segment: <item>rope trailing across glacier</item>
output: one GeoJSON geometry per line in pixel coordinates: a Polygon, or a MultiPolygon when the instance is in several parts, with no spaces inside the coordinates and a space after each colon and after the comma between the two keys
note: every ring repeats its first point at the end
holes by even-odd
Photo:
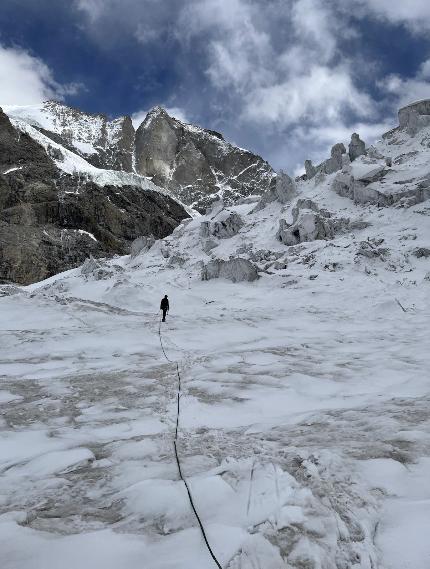
{"type": "Polygon", "coordinates": [[[186,479],[183,475],[178,451],[177,447],[180,412],[181,384],[181,379],[178,362],[171,360],[167,355],[163,344],[161,330],[161,315],[160,318],[158,332],[161,348],[166,361],[175,365],[176,369],[178,382],[177,385],[177,407],[176,418],[175,435],[173,443],[176,462],[180,479],[184,483],[188,496],[190,504],[201,531],[207,549],[218,569],[222,569],[221,565],[214,553],[209,542],[204,526],[198,513],[193,500],[192,494],[186,479]]]}

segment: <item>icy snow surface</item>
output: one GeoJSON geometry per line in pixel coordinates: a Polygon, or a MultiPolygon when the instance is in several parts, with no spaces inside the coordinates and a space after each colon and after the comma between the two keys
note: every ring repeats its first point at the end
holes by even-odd
{"type": "MultiPolygon", "coordinates": [[[[168,357],[179,362],[182,384],[179,450],[184,471],[215,553],[225,569],[428,569],[430,565],[429,523],[430,517],[430,345],[429,338],[430,258],[413,255],[416,248],[430,247],[429,201],[405,209],[357,205],[331,191],[332,177],[300,184],[298,199],[307,197],[336,216],[369,224],[337,233],[333,239],[286,247],[275,239],[280,217],[291,221],[291,205],[274,202],[254,214],[255,202],[228,208],[242,217],[245,223],[232,238],[205,240],[199,225],[214,215],[183,222],[172,235],[134,258],[124,257],[105,261],[105,279],[76,269],[18,291],[2,287],[0,331],[1,418],[0,449],[0,549],[3,569],[211,569],[215,566],[205,547],[176,468],[172,445],[176,415],[176,369],[163,358],[158,337],[160,298],[168,293],[172,309],[161,331],[168,357]],[[200,281],[201,264],[231,256],[248,258],[259,267],[260,279],[252,283],[233,283],[220,279],[200,281]],[[362,255],[362,242],[367,242],[375,255],[362,255]]],[[[426,165],[415,156],[391,175],[421,179],[426,165]]]]}

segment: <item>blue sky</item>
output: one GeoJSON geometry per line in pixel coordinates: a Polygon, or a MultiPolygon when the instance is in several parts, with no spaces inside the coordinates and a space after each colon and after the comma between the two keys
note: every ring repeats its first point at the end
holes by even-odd
{"type": "Polygon", "coordinates": [[[90,112],[101,112],[113,117],[129,113],[139,118],[155,104],[162,104],[178,117],[222,132],[228,140],[259,153],[276,167],[296,173],[305,158],[322,159],[336,141],[347,141],[351,132],[358,131],[368,142],[396,124],[396,109],[414,100],[430,97],[430,2],[426,0],[393,1],[388,0],[3,0],[0,15],[0,104],[33,104],[48,98],[56,98],[90,112]]]}

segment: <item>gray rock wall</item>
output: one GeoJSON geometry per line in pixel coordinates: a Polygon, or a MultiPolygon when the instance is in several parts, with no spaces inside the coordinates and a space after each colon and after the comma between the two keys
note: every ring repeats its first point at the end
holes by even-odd
{"type": "Polygon", "coordinates": [[[102,188],[91,182],[83,182],[78,178],[60,172],[42,147],[29,136],[17,131],[6,116],[0,112],[0,282],[15,282],[21,284],[29,284],[80,264],[90,255],[97,257],[128,253],[133,240],[142,235],[153,235],[160,238],[170,234],[180,221],[188,216],[182,206],[168,196],[158,193],[131,186],[122,187],[106,186],[102,188]]]}
{"type": "Polygon", "coordinates": [[[155,183],[170,190],[185,203],[194,207],[202,212],[212,203],[217,193],[222,192],[224,201],[228,205],[240,198],[253,194],[261,194],[270,187],[274,172],[268,163],[258,156],[227,143],[219,133],[187,125],[169,116],[163,108],[155,107],[136,131],[135,150],[136,166],[137,172],[145,176],[151,176],[155,183]]]}

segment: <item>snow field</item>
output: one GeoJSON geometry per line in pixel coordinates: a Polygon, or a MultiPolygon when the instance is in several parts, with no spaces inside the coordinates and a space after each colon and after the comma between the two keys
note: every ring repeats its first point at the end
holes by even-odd
{"type": "MultiPolygon", "coordinates": [[[[0,545],[6,569],[57,569],[59,559],[63,568],[103,569],[114,567],[158,569],[213,568],[177,472],[172,445],[176,414],[176,369],[162,357],[158,336],[159,298],[168,293],[172,310],[163,329],[163,343],[170,359],[179,361],[182,380],[181,416],[178,447],[184,471],[213,548],[225,569],[428,569],[430,556],[428,540],[430,443],[429,335],[430,300],[429,258],[413,255],[414,248],[430,246],[427,202],[406,209],[356,205],[331,191],[332,175],[316,185],[314,181],[301,184],[299,197],[308,197],[337,216],[368,222],[365,228],[337,234],[332,241],[314,241],[287,248],[275,239],[280,217],[291,221],[291,205],[272,204],[253,214],[254,203],[241,204],[220,215],[236,212],[246,221],[236,236],[218,240],[207,254],[199,228],[211,215],[182,223],[172,235],[134,258],[124,257],[105,262],[112,276],[100,281],[75,269],[1,298],[0,347],[1,406],[0,441],[0,545]],[[262,278],[252,283],[232,283],[220,279],[200,281],[201,265],[213,258],[228,259],[231,255],[254,259],[262,278]],[[386,252],[379,258],[359,255],[360,243],[381,240],[386,252]],[[285,268],[275,269],[265,252],[285,258],[285,268]]],[[[387,183],[425,175],[426,148],[393,171],[387,183]]],[[[357,167],[361,174],[376,166],[360,160],[357,167]]],[[[405,139],[403,153],[415,144],[405,139]]],[[[396,145],[393,159],[403,151],[396,145]]]]}

